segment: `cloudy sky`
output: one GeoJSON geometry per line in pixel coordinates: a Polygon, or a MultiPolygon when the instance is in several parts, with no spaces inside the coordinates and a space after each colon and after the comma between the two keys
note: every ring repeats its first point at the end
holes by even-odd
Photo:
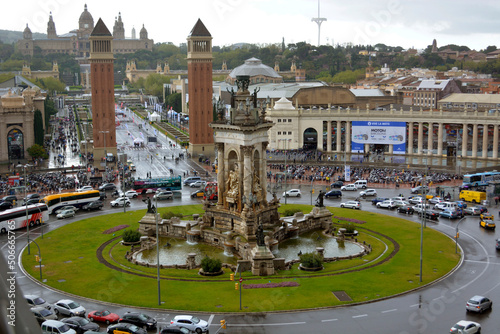
{"type": "MultiPolygon", "coordinates": [[[[64,0],[25,0],[11,3],[0,11],[0,29],[23,31],[27,23],[32,31],[46,33],[49,12],[52,12],[57,34],[64,34],[78,27],[78,20],[86,3],[95,23],[101,17],[111,32],[116,17],[121,13],[127,37],[131,37],[131,31],[134,26],[138,37],[140,29],[144,23],[150,37],[156,42],[171,42],[177,45],[184,42],[199,17],[213,36],[213,44],[221,46],[242,42],[263,44],[280,43],[284,36],[286,44],[304,41],[313,44],[318,44],[318,26],[310,19],[318,16],[318,0],[181,0],[159,1],[146,0],[138,1],[123,0],[119,1],[91,0],[84,1],[64,0]]],[[[473,49],[479,50],[491,45],[500,46],[500,0],[363,0],[352,1],[338,0],[321,0],[321,17],[328,19],[321,25],[321,44],[343,43],[370,44],[382,43],[393,46],[424,48],[436,37],[438,46],[449,44],[466,45],[473,49]]]]}

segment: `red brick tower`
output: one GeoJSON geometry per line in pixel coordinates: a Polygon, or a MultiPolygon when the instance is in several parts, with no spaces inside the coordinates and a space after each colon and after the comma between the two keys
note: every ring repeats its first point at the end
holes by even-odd
{"type": "Polygon", "coordinates": [[[100,18],[89,37],[90,43],[90,55],[92,103],[93,130],[94,152],[94,159],[96,163],[100,162],[107,153],[112,153],[115,158],[117,153],[116,140],[115,113],[114,86],[114,59],[112,49],[112,43],[113,37],[106,26],[100,18]]]}
{"type": "Polygon", "coordinates": [[[194,158],[201,154],[210,157],[214,155],[214,144],[213,131],[209,126],[213,119],[212,90],[213,92],[212,75],[212,39],[211,35],[199,18],[187,39],[187,45],[188,51],[187,55],[188,71],[189,115],[189,124],[190,142],[189,151],[194,158]]]}

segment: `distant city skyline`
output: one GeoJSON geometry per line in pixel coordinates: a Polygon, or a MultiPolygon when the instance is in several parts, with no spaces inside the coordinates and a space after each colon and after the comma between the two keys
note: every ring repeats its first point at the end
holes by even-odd
{"type": "MultiPolygon", "coordinates": [[[[318,15],[318,0],[190,0],[158,3],[150,0],[112,2],[92,0],[85,1],[51,0],[39,1],[27,0],[18,5],[14,3],[0,13],[0,29],[23,31],[27,23],[32,32],[46,33],[49,13],[52,12],[57,34],[61,35],[78,28],[78,20],[86,3],[95,23],[100,17],[111,31],[119,11],[124,22],[126,38],[130,38],[134,26],[137,38],[143,23],[148,32],[148,37],[158,43],[171,42],[176,45],[186,42],[186,38],[197,19],[201,19],[213,37],[213,45],[224,46],[239,43],[264,44],[280,44],[283,37],[286,44],[302,42],[317,45],[318,26],[310,20],[318,15]]],[[[483,0],[473,3],[463,0],[442,0],[438,1],[424,0],[392,0],[380,1],[360,0],[348,3],[338,0],[321,0],[321,17],[328,19],[321,25],[321,44],[335,45],[348,43],[370,45],[381,43],[391,46],[422,49],[430,45],[435,38],[439,47],[449,44],[465,45],[472,49],[481,50],[490,45],[500,46],[500,31],[497,17],[500,10],[500,2],[492,0],[483,0]]]]}

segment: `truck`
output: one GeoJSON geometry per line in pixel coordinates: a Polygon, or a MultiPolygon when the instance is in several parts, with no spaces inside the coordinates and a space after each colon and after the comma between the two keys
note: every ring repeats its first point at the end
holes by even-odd
{"type": "Polygon", "coordinates": [[[486,200],[487,197],[485,192],[469,190],[462,190],[459,195],[459,198],[464,200],[464,201],[476,203],[482,203],[483,200],[486,200]]]}

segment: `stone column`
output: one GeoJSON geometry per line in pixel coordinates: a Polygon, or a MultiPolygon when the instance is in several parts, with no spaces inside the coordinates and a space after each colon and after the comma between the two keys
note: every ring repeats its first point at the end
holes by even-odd
{"type": "Polygon", "coordinates": [[[269,143],[267,142],[262,142],[262,146],[260,170],[259,176],[263,194],[264,201],[266,199],[267,191],[267,164],[266,153],[267,147],[269,143]]]}
{"type": "Polygon", "coordinates": [[[319,151],[323,151],[323,127],[324,129],[322,120],[320,124],[321,124],[320,129],[321,130],[317,131],[317,148],[319,151]]]}
{"type": "Polygon", "coordinates": [[[408,123],[408,144],[407,153],[409,154],[413,154],[413,131],[414,125],[413,121],[409,122],[408,123]]]}
{"type": "Polygon", "coordinates": [[[326,152],[331,152],[332,150],[332,131],[331,127],[332,123],[331,121],[327,121],[327,145],[326,152]]]}
{"type": "Polygon", "coordinates": [[[492,157],[493,159],[497,159],[498,158],[499,138],[499,132],[498,125],[495,124],[493,130],[493,148],[492,157]]]}
{"type": "Polygon", "coordinates": [[[422,155],[423,149],[423,124],[424,123],[420,122],[418,124],[418,150],[417,154],[420,155],[422,155]]]}
{"type": "Polygon", "coordinates": [[[428,125],[428,129],[427,148],[427,153],[428,155],[432,155],[433,153],[433,132],[433,126],[434,126],[432,122],[429,122],[428,125]]]}
{"type": "Polygon", "coordinates": [[[389,147],[388,154],[393,154],[393,144],[389,144],[389,147]]]}
{"type": "Polygon", "coordinates": [[[241,146],[242,151],[244,156],[244,161],[243,165],[244,165],[242,177],[243,177],[243,190],[241,194],[248,198],[252,190],[252,184],[253,172],[251,162],[251,157],[253,150],[253,146],[241,146]]]}
{"type": "Polygon", "coordinates": [[[443,152],[443,123],[439,123],[438,126],[438,142],[437,155],[441,157],[443,152]]]}
{"type": "Polygon", "coordinates": [[[468,124],[463,124],[462,143],[462,157],[467,157],[468,136],[468,124]]]}
{"type": "Polygon", "coordinates": [[[489,127],[488,124],[483,124],[483,131],[482,150],[482,158],[486,159],[488,156],[488,131],[489,127]]]}
{"type": "Polygon", "coordinates": [[[220,143],[216,143],[217,152],[218,156],[217,168],[218,168],[217,174],[218,192],[218,200],[217,204],[222,206],[224,202],[223,193],[224,195],[225,189],[225,183],[224,176],[225,170],[224,149],[224,144],[220,143]]]}
{"type": "Polygon", "coordinates": [[[336,146],[336,150],[337,152],[341,152],[341,127],[342,123],[341,121],[337,121],[336,124],[336,140],[337,138],[336,146]]]}
{"type": "Polygon", "coordinates": [[[472,147],[472,156],[473,158],[477,158],[477,154],[478,136],[478,124],[474,124],[473,126],[473,130],[472,147]]]}
{"type": "Polygon", "coordinates": [[[346,145],[345,150],[347,153],[351,153],[351,123],[350,121],[346,121],[345,143],[346,145]]]}

